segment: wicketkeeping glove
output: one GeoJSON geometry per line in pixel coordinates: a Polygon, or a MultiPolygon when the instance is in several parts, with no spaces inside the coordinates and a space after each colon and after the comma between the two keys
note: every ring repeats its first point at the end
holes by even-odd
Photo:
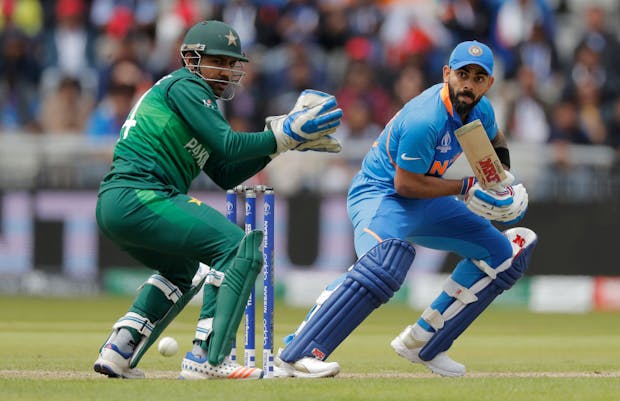
{"type": "MultiPolygon", "coordinates": [[[[326,94],[322,92],[311,90],[305,90],[299,97],[293,109],[288,115],[284,116],[268,117],[266,121],[266,129],[273,131],[277,144],[276,154],[287,150],[292,149],[303,143],[319,139],[334,132],[340,124],[343,113],[341,109],[337,107],[337,102],[334,96],[326,94]]],[[[333,150],[336,145],[332,143],[330,146],[333,150]]]]}
{"type": "MultiPolygon", "coordinates": [[[[341,143],[335,138],[330,135],[336,131],[336,127],[329,134],[318,139],[302,143],[293,149],[299,151],[311,151],[333,153],[339,153],[342,149],[341,143]]],[[[305,108],[313,107],[323,103],[333,96],[327,93],[312,89],[306,89],[299,96],[292,110],[293,111],[299,111],[305,108]]]]}
{"type": "Polygon", "coordinates": [[[302,143],[295,147],[294,150],[301,151],[311,151],[320,152],[335,153],[339,153],[342,149],[341,143],[337,139],[330,135],[326,135],[318,139],[302,143]]]}

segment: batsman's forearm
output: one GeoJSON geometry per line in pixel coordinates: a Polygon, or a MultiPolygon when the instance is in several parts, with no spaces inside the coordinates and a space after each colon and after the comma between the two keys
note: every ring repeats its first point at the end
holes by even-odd
{"type": "Polygon", "coordinates": [[[398,194],[404,197],[423,199],[454,195],[460,194],[463,184],[462,180],[445,179],[431,176],[424,176],[423,179],[415,180],[416,181],[407,180],[404,182],[400,182],[395,179],[395,188],[398,194]]]}

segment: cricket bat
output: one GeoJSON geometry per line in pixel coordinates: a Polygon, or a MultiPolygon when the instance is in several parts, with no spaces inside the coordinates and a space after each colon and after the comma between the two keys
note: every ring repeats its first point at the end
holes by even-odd
{"type": "Polygon", "coordinates": [[[505,179],[506,175],[503,167],[492,145],[480,120],[478,119],[457,129],[455,132],[456,137],[471,167],[475,176],[482,187],[486,189],[491,187],[505,179]]]}

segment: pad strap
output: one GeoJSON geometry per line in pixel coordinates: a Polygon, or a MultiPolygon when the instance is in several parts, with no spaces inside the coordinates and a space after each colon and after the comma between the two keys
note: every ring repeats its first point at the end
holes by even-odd
{"type": "Polygon", "coordinates": [[[132,312],[128,312],[122,317],[113,325],[113,329],[117,330],[122,327],[129,327],[135,329],[139,333],[144,336],[150,336],[154,328],[154,324],[148,319],[136,313],[132,312]]]}
{"type": "Polygon", "coordinates": [[[206,341],[211,334],[213,330],[213,318],[207,318],[205,319],[200,319],[197,324],[195,335],[195,339],[201,340],[202,341],[206,341]]]}
{"type": "Polygon", "coordinates": [[[444,325],[446,320],[441,313],[437,310],[429,307],[425,309],[421,316],[433,329],[437,330],[442,329],[444,325]]]}
{"type": "Polygon", "coordinates": [[[443,291],[448,295],[460,301],[465,304],[468,304],[477,301],[477,297],[473,291],[461,285],[455,281],[450,277],[444,284],[443,291]]]}
{"type": "Polygon", "coordinates": [[[150,276],[146,282],[143,285],[149,284],[159,289],[168,299],[174,303],[176,303],[183,294],[179,288],[164,277],[158,274],[155,274],[150,276]]]}
{"type": "Polygon", "coordinates": [[[494,269],[487,263],[483,260],[470,259],[473,263],[476,266],[484,273],[492,279],[496,279],[497,275],[497,271],[494,269]]]}
{"type": "Polygon", "coordinates": [[[224,273],[216,270],[211,269],[206,275],[205,278],[205,284],[209,284],[214,286],[216,287],[220,287],[223,281],[224,281],[225,275],[224,273]]]}

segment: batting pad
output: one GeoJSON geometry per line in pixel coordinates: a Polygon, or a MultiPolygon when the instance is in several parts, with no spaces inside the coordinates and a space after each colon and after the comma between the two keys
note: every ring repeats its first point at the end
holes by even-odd
{"type": "Polygon", "coordinates": [[[328,357],[339,344],[375,309],[389,300],[402,284],[415,257],[415,249],[408,242],[397,239],[388,239],[376,245],[358,260],[346,274],[342,282],[313,314],[282,352],[281,359],[287,362],[294,362],[304,357],[312,357],[322,360],[328,357]]]}
{"type": "Polygon", "coordinates": [[[523,276],[529,265],[532,254],[538,240],[536,234],[527,228],[517,227],[503,232],[511,242],[513,253],[512,261],[508,258],[507,268],[501,271],[503,264],[494,271],[484,271],[489,275],[473,285],[469,290],[473,296],[466,304],[455,302],[441,316],[443,325],[420,350],[419,357],[425,361],[431,361],[440,353],[449,349],[455,339],[459,337],[463,332],[491,303],[501,293],[509,289],[523,276]],[[450,310],[454,306],[454,310],[450,310]]]}
{"type": "Polygon", "coordinates": [[[239,246],[237,254],[232,264],[226,271],[225,277],[219,289],[216,301],[215,315],[213,322],[213,331],[208,348],[208,360],[210,364],[216,366],[222,363],[225,357],[230,354],[242,316],[250,294],[255,284],[256,278],[263,266],[263,256],[261,247],[263,239],[263,232],[259,230],[253,230],[244,237],[239,246]]]}

